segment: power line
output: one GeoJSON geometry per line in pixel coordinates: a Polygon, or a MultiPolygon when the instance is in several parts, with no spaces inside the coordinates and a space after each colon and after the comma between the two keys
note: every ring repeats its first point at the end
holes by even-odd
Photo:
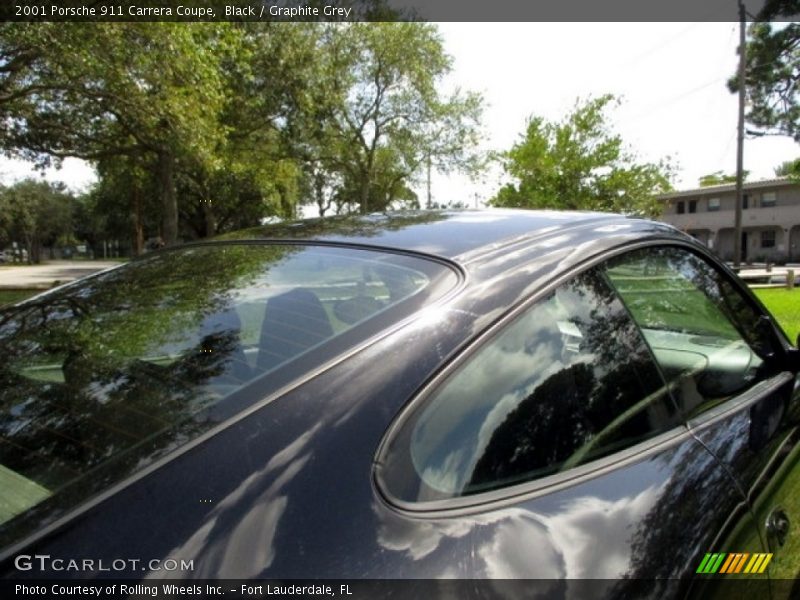
{"type": "Polygon", "coordinates": [[[642,59],[658,51],[684,35],[702,23],[695,22],[677,33],[665,39],[626,62],[622,64],[623,68],[632,66],[637,63],[642,59]]]}
{"type": "Polygon", "coordinates": [[[633,120],[638,120],[648,116],[653,113],[664,109],[687,97],[705,89],[715,84],[725,81],[728,77],[723,77],[721,78],[717,78],[666,100],[635,116],[630,119],[633,120]]]}
{"type": "Polygon", "coordinates": [[[726,143],[722,152],[718,157],[715,164],[720,164],[723,160],[728,152],[733,141],[736,136],[736,130],[732,129],[729,137],[726,143]]]}
{"type": "Polygon", "coordinates": [[[710,19],[711,16],[718,14],[719,10],[730,6],[730,0],[720,0],[715,4],[710,6],[708,10],[704,14],[699,16],[695,22],[657,43],[652,46],[621,65],[622,68],[628,67],[637,63],[642,59],[669,45],[700,25],[706,24],[715,19],[710,19]]]}

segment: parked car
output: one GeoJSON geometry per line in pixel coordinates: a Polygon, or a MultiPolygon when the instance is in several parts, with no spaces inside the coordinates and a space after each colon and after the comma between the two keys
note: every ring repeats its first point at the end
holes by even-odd
{"type": "Polygon", "coordinates": [[[111,577],[145,584],[158,579],[254,579],[465,580],[464,595],[481,593],[475,579],[516,580],[559,597],[630,598],[706,594],[731,577],[759,584],[798,575],[800,539],[790,523],[800,522],[798,451],[800,356],[773,319],[737,277],[702,245],[665,224],[601,213],[488,210],[427,212],[335,218],[266,226],[155,253],[41,295],[0,313],[0,573],[6,580],[111,577]]]}

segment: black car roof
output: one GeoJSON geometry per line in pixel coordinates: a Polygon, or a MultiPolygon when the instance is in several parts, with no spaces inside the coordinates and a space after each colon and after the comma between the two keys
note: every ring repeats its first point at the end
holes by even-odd
{"type": "MultiPolygon", "coordinates": [[[[292,239],[364,244],[432,254],[447,258],[455,258],[483,248],[499,245],[523,237],[554,236],[576,228],[597,225],[599,229],[619,222],[630,224],[634,221],[618,214],[538,210],[487,209],[483,210],[465,210],[421,211],[320,218],[260,226],[224,235],[217,239],[292,239]]],[[[587,238],[609,235],[594,227],[588,227],[587,238]]]]}

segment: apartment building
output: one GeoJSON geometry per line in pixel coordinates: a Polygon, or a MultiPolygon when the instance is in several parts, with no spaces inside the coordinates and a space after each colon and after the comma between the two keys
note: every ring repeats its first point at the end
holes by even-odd
{"type": "MultiPolygon", "coordinates": [[[[800,182],[786,178],[777,178],[768,180],[745,182],[743,188],[743,200],[741,246],[741,261],[746,262],[800,262],[800,182]]],[[[734,257],[735,194],[735,184],[724,184],[665,194],[658,197],[663,203],[662,220],[691,235],[714,250],[724,260],[732,261],[734,257]]]]}

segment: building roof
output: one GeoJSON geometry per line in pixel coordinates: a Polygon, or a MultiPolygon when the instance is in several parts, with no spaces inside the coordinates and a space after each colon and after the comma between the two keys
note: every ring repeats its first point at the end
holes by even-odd
{"type": "MultiPolygon", "coordinates": [[[[723,184],[696,188],[671,192],[655,196],[659,200],[668,200],[678,198],[694,196],[707,196],[725,193],[734,193],[736,190],[736,184],[723,184]]],[[[746,182],[743,183],[743,190],[755,190],[767,188],[792,186],[793,185],[800,186],[800,182],[795,179],[791,179],[787,177],[778,177],[776,178],[746,182]]]]}

